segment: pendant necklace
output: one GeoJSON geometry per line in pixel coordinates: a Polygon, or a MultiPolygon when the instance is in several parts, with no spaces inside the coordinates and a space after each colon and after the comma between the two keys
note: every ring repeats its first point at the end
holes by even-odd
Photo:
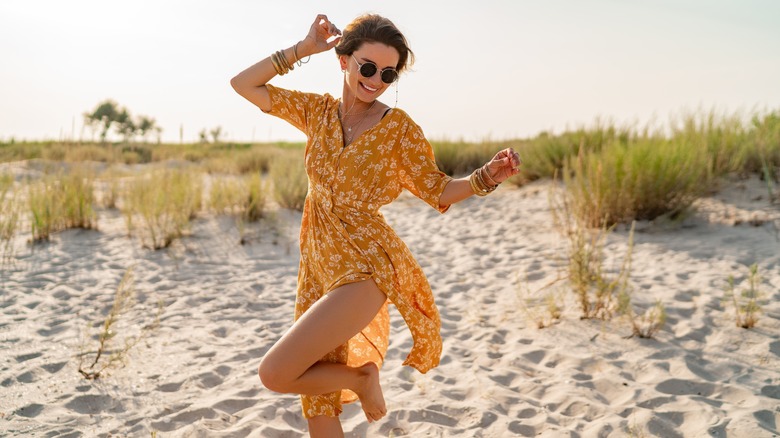
{"type": "MultiPolygon", "coordinates": [[[[345,137],[346,141],[345,146],[351,143],[354,136],[352,133],[353,129],[358,127],[365,119],[367,115],[373,108],[376,103],[375,99],[371,106],[366,110],[358,113],[348,114],[348,111],[340,117],[342,123],[342,127],[346,128],[345,133],[345,137]],[[363,114],[359,121],[355,123],[348,127],[344,126],[346,125],[345,121],[346,117],[354,116],[363,114]]],[[[339,114],[341,111],[341,107],[339,104],[339,114]]]]}

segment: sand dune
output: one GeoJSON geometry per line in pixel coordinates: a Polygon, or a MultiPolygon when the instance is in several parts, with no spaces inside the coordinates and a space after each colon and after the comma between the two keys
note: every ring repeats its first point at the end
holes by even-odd
{"type": "MultiPolygon", "coordinates": [[[[562,321],[540,331],[522,310],[517,281],[527,281],[532,290],[554,280],[564,265],[564,243],[553,227],[547,201],[549,182],[540,182],[518,189],[506,186],[484,199],[471,198],[441,215],[407,194],[382,211],[417,257],[431,283],[441,311],[444,349],[441,365],[425,375],[400,365],[411,345],[411,337],[397,313],[393,313],[391,343],[382,376],[389,412],[385,420],[368,426],[358,405],[347,405],[342,419],[348,436],[571,437],[661,436],[666,437],[768,437],[780,435],[780,209],[769,205],[759,180],[729,182],[720,193],[697,202],[697,212],[680,223],[642,223],[637,232],[631,281],[636,305],[644,308],[661,299],[668,312],[667,324],[654,339],[626,338],[632,332],[626,322],[581,320],[573,297],[567,297],[562,321]],[[744,277],[751,263],[759,263],[768,302],[756,328],[747,330],[735,327],[732,308],[722,302],[726,276],[744,277]]],[[[58,234],[52,243],[29,248],[21,235],[17,241],[17,261],[3,268],[0,286],[0,429],[8,436],[150,436],[152,431],[163,437],[300,437],[307,433],[297,397],[273,394],[261,387],[255,371],[261,357],[291,323],[298,259],[296,239],[301,215],[287,211],[278,212],[277,226],[259,225],[257,241],[241,247],[236,229],[228,218],[199,218],[191,235],[173,249],[155,252],[141,249],[137,240],[127,237],[122,219],[117,212],[101,211],[98,231],[71,230],[58,234]],[[130,266],[134,266],[136,301],[120,322],[119,335],[139,333],[146,326],[149,335],[130,352],[125,366],[96,381],[87,381],[77,371],[80,351],[94,349],[94,340],[82,341],[91,321],[93,335],[111,306],[118,282],[130,266]],[[154,320],[160,299],[164,307],[157,326],[154,320]]],[[[627,232],[619,228],[607,242],[608,253],[617,261],[625,253],[627,232]]]]}

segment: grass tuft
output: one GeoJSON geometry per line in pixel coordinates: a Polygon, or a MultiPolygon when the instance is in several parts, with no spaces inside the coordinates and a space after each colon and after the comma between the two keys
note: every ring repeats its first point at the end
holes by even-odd
{"type": "Polygon", "coordinates": [[[128,233],[132,234],[136,227],[136,218],[141,222],[139,232],[143,246],[155,249],[167,248],[177,239],[183,237],[190,229],[192,220],[201,208],[202,202],[202,180],[199,173],[190,171],[165,169],[154,171],[147,175],[136,178],[126,186],[122,211],[125,217],[128,233]]]}
{"type": "Polygon", "coordinates": [[[480,167],[490,160],[498,150],[508,147],[508,144],[503,144],[487,141],[479,143],[454,142],[443,140],[444,141],[433,141],[432,144],[437,165],[441,171],[451,176],[455,176],[468,174],[480,167]]]}
{"type": "Polygon", "coordinates": [[[274,197],[281,207],[302,211],[308,188],[308,178],[305,171],[303,156],[298,150],[293,152],[281,154],[275,159],[270,171],[270,175],[273,185],[274,197]]]}
{"type": "Polygon", "coordinates": [[[521,308],[528,319],[533,321],[538,329],[542,329],[550,326],[561,320],[564,304],[562,294],[559,290],[546,290],[550,286],[558,282],[558,278],[535,292],[531,292],[527,285],[527,281],[523,283],[518,281],[517,296],[521,304],[521,308]]]}
{"type": "Polygon", "coordinates": [[[112,306],[102,324],[101,329],[97,336],[97,346],[94,351],[86,352],[83,344],[78,368],[79,373],[88,380],[95,380],[101,377],[106,370],[125,364],[130,350],[148,335],[149,331],[157,326],[163,308],[162,303],[158,303],[158,311],[154,323],[141,329],[139,334],[132,336],[126,335],[121,337],[122,331],[119,326],[120,317],[128,312],[133,307],[135,294],[133,284],[134,278],[133,269],[129,268],[125,273],[115,293],[112,306]],[[123,343],[119,346],[117,340],[123,338],[123,343]]]}
{"type": "Polygon", "coordinates": [[[749,271],[747,279],[747,286],[737,291],[735,289],[735,279],[733,275],[729,275],[725,292],[724,301],[733,303],[735,311],[735,322],[738,327],[749,329],[755,326],[758,321],[758,315],[762,310],[763,293],[760,289],[761,277],[759,273],[757,264],[754,264],[749,267],[749,271]]]}
{"type": "Polygon", "coordinates": [[[697,197],[708,189],[712,181],[706,154],[684,143],[646,139],[637,142],[629,147],[619,143],[610,144],[597,153],[581,149],[576,157],[569,158],[564,165],[563,177],[569,196],[571,210],[586,227],[600,227],[637,220],[651,220],[661,216],[675,217],[685,212],[697,197]]]}
{"type": "Polygon", "coordinates": [[[610,319],[619,309],[619,296],[624,295],[630,273],[630,265],[632,246],[628,248],[623,264],[617,273],[611,275],[605,267],[605,259],[604,248],[607,237],[613,228],[604,226],[593,228],[573,210],[571,193],[567,191],[559,194],[553,186],[549,196],[554,225],[565,238],[567,247],[566,252],[568,279],[571,287],[577,298],[581,311],[581,319],[610,319]]]}
{"type": "Polygon", "coordinates": [[[37,182],[31,182],[28,186],[28,201],[32,239],[33,242],[48,241],[53,233],[64,229],[73,228],[94,229],[97,224],[97,218],[94,208],[95,199],[94,194],[94,177],[87,171],[76,166],[70,173],[60,172],[58,176],[47,175],[37,182]]]}
{"type": "Polygon", "coordinates": [[[21,208],[20,203],[17,199],[13,176],[9,174],[0,175],[0,266],[14,258],[14,238],[19,228],[21,213],[21,208]]]}

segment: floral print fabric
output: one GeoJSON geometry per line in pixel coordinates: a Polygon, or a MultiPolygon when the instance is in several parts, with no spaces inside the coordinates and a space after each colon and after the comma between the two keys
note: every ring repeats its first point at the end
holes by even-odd
{"type": "MultiPolygon", "coordinates": [[[[305,133],[308,139],[305,150],[305,166],[309,181],[309,189],[304,207],[300,235],[300,260],[295,318],[299,317],[324,294],[342,285],[372,278],[399,311],[413,335],[414,344],[404,363],[424,373],[438,365],[441,353],[440,319],[431,290],[422,270],[407,247],[387,224],[378,208],[394,201],[404,188],[444,214],[448,207],[439,206],[439,197],[451,178],[437,168],[431,147],[420,129],[403,110],[393,109],[379,122],[345,147],[338,112],[339,101],[331,96],[293,91],[267,85],[273,105],[269,113],[287,121],[305,133]]],[[[389,333],[388,307],[386,302],[373,321],[344,345],[329,353],[323,360],[359,366],[373,360],[380,367],[388,347],[389,333]]],[[[305,418],[321,415],[339,416],[342,402],[354,402],[358,398],[351,390],[315,396],[301,396],[305,418]]]]}

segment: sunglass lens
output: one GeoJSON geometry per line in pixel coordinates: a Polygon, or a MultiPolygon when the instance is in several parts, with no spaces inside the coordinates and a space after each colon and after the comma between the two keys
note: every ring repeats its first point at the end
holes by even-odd
{"type": "Polygon", "coordinates": [[[362,64],[360,68],[360,72],[363,77],[370,78],[376,73],[377,69],[376,65],[372,63],[368,62],[363,64],[362,64]]]}
{"type": "Polygon", "coordinates": [[[382,71],[381,76],[382,81],[386,83],[386,84],[390,84],[392,83],[397,79],[398,75],[397,70],[387,69],[382,71]]]}

